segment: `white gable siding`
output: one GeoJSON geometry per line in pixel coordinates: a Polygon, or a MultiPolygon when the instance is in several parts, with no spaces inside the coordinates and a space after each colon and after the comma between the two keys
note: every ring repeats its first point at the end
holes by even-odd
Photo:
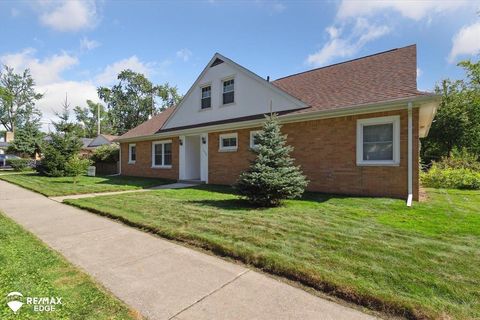
{"type": "Polygon", "coordinates": [[[274,112],[301,108],[302,106],[287,95],[271,88],[269,84],[241,69],[226,62],[224,62],[211,68],[207,67],[206,71],[203,76],[196,82],[191,90],[168,121],[164,127],[165,129],[209,122],[229,119],[265,113],[270,111],[270,101],[272,100],[272,108],[274,112]],[[235,103],[223,106],[222,101],[223,86],[222,80],[232,78],[235,80],[235,103]],[[205,85],[211,85],[211,109],[201,110],[201,87],[205,85]]]}

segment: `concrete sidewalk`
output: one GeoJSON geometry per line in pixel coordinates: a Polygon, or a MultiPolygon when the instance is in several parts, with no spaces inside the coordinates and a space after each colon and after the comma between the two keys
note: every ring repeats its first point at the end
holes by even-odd
{"type": "Polygon", "coordinates": [[[70,261],[87,272],[119,298],[149,319],[174,319],[178,320],[195,319],[250,319],[375,319],[361,312],[318,297],[242,266],[184,247],[99,216],[62,204],[4,181],[0,181],[0,210],[40,238],[51,247],[58,251],[70,261]]]}

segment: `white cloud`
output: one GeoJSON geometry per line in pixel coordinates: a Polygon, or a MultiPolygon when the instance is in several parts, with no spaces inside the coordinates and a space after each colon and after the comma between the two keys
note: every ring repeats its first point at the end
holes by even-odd
{"type": "Polygon", "coordinates": [[[457,57],[461,55],[472,55],[480,53],[480,22],[478,22],[468,26],[465,26],[453,37],[452,42],[452,47],[448,59],[450,63],[454,62],[457,57]]]}
{"type": "Polygon", "coordinates": [[[192,53],[189,49],[185,48],[183,48],[176,52],[176,57],[184,61],[185,62],[189,60],[192,55],[192,53]]]}
{"type": "Polygon", "coordinates": [[[40,8],[41,11],[40,18],[41,23],[58,31],[76,31],[84,29],[89,29],[95,27],[98,21],[97,7],[95,0],[64,0],[60,1],[40,1],[40,8]]]}
{"type": "Polygon", "coordinates": [[[357,53],[362,47],[368,43],[389,33],[391,30],[387,25],[375,25],[371,24],[364,18],[357,18],[355,24],[349,26],[350,31],[348,35],[342,36],[343,30],[346,26],[342,28],[331,26],[325,29],[329,35],[329,39],[325,45],[321,49],[307,57],[307,63],[312,65],[319,66],[326,64],[336,58],[343,58],[350,57],[357,53]]]}
{"type": "Polygon", "coordinates": [[[78,63],[78,59],[64,52],[60,54],[56,54],[41,60],[40,60],[34,56],[36,52],[34,48],[28,48],[18,53],[6,54],[0,57],[0,61],[1,63],[13,68],[17,72],[23,72],[24,69],[30,69],[33,77],[38,85],[49,84],[60,80],[62,72],[70,68],[78,63]]]}
{"type": "Polygon", "coordinates": [[[80,40],[80,46],[81,50],[89,51],[94,49],[100,46],[100,44],[98,41],[94,40],[89,40],[88,38],[84,37],[80,40]]]}
{"type": "Polygon", "coordinates": [[[15,18],[16,17],[20,15],[20,11],[16,8],[11,8],[11,17],[15,18]]]}
{"type": "Polygon", "coordinates": [[[112,83],[116,81],[118,74],[125,69],[129,69],[133,71],[141,73],[147,76],[151,74],[153,70],[154,64],[152,63],[145,63],[141,61],[135,56],[131,56],[130,58],[124,59],[116,62],[107,66],[96,78],[96,82],[100,85],[107,85],[112,83]]]}
{"type": "Polygon", "coordinates": [[[56,119],[55,112],[60,112],[65,98],[66,93],[72,111],[75,106],[86,106],[86,100],[88,99],[96,102],[100,101],[97,94],[97,89],[95,85],[88,81],[69,81],[61,80],[61,81],[44,85],[37,86],[36,91],[45,94],[35,105],[41,110],[43,115],[42,120],[44,130],[48,129],[47,124],[56,119]]]}
{"type": "Polygon", "coordinates": [[[336,16],[341,19],[371,15],[388,10],[396,11],[404,17],[418,21],[429,16],[453,10],[465,5],[468,4],[468,1],[462,0],[431,0],[415,1],[393,0],[389,1],[383,0],[366,0],[362,1],[354,0],[343,0],[340,5],[336,16]]]}

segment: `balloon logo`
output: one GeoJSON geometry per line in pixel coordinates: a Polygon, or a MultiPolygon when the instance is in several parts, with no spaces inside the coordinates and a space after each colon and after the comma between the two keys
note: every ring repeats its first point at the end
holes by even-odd
{"type": "Polygon", "coordinates": [[[8,307],[16,314],[18,310],[22,307],[23,303],[21,300],[23,296],[20,292],[12,292],[7,295],[7,300],[9,300],[9,302],[7,302],[8,307]]]}

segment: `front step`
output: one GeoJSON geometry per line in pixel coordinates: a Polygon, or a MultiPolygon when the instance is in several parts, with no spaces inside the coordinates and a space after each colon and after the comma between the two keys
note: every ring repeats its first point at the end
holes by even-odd
{"type": "Polygon", "coordinates": [[[204,184],[205,184],[205,181],[198,180],[194,179],[188,180],[189,179],[185,180],[178,180],[179,183],[194,184],[199,184],[197,185],[204,184]]]}

